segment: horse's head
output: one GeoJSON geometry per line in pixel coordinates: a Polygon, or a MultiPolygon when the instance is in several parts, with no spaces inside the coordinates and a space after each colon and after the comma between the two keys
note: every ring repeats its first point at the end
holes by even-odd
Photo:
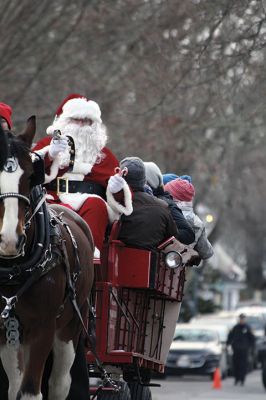
{"type": "Polygon", "coordinates": [[[20,135],[15,136],[9,131],[3,131],[0,124],[0,257],[16,257],[22,254],[26,238],[25,231],[25,216],[26,210],[29,205],[29,197],[31,186],[30,180],[33,173],[33,167],[30,153],[30,149],[36,128],[35,116],[28,118],[26,129],[20,135]]]}

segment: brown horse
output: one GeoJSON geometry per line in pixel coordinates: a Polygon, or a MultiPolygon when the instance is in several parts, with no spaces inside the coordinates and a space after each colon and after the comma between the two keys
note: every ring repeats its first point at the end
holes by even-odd
{"type": "Polygon", "coordinates": [[[93,243],[90,231],[87,225],[77,214],[62,206],[46,206],[41,186],[32,187],[36,178],[35,174],[36,163],[30,149],[35,132],[35,117],[31,117],[24,132],[16,138],[11,132],[0,130],[0,301],[0,356],[9,381],[8,400],[42,400],[41,383],[45,363],[51,350],[53,350],[53,366],[49,382],[49,400],[65,400],[69,392],[71,381],[70,370],[75,357],[75,350],[83,328],[82,319],[86,325],[88,310],[88,297],[93,283],[93,243]]]}

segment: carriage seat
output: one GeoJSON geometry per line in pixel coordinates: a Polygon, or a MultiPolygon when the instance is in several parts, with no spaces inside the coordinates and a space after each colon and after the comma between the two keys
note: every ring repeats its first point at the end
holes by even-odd
{"type": "Polygon", "coordinates": [[[94,259],[96,278],[97,281],[103,281],[112,283],[115,286],[127,286],[129,285],[137,288],[140,287],[149,287],[149,274],[150,266],[157,264],[158,254],[147,250],[136,248],[126,246],[123,242],[117,239],[119,235],[120,225],[120,221],[114,221],[110,228],[105,242],[101,252],[101,256],[99,260],[94,259]]]}
{"type": "Polygon", "coordinates": [[[182,300],[182,296],[185,279],[185,266],[193,265],[190,261],[198,253],[179,242],[173,236],[167,240],[158,247],[158,251],[152,251],[128,246],[117,238],[119,234],[120,222],[115,220],[111,228],[109,236],[102,249],[100,262],[95,269],[96,281],[109,283],[113,287],[141,289],[149,289],[154,290],[158,293],[166,295],[174,299],[182,300]],[[170,251],[175,251],[181,254],[181,261],[179,267],[175,268],[171,268],[166,263],[166,254],[170,251]]]}

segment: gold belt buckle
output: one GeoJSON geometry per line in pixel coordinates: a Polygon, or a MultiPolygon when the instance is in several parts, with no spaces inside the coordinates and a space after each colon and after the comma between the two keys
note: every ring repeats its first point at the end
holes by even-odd
{"type": "Polygon", "coordinates": [[[68,194],[69,192],[69,179],[66,177],[57,177],[57,195],[64,194],[68,194]],[[60,182],[63,181],[64,181],[66,186],[65,191],[60,191],[60,182]]]}

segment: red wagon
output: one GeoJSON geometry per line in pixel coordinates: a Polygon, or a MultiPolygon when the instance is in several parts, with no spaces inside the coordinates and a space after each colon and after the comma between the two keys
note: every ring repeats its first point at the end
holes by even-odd
{"type": "MultiPolygon", "coordinates": [[[[179,251],[171,251],[171,244],[176,240],[172,238],[160,246],[157,253],[145,250],[126,247],[121,241],[116,240],[118,225],[114,224],[108,242],[102,252],[101,260],[95,261],[96,285],[94,305],[96,312],[96,353],[110,376],[123,387],[117,395],[109,390],[101,390],[96,399],[119,399],[124,400],[151,399],[151,393],[149,388],[152,371],[163,372],[166,359],[172,339],[182,300],[185,280],[185,267],[190,259],[193,252],[180,244],[179,251]]],[[[87,359],[90,366],[90,375],[100,375],[92,352],[87,352],[87,359]]],[[[92,396],[99,389],[95,387],[90,389],[92,396]]]]}

